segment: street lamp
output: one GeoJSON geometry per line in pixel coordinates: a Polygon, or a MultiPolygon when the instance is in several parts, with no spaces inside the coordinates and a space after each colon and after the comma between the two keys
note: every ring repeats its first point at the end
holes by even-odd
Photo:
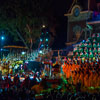
{"type": "Polygon", "coordinates": [[[44,28],[47,26],[43,25],[41,26],[44,28]]]}
{"type": "Polygon", "coordinates": [[[4,36],[1,36],[1,40],[4,40],[5,39],[4,36]]]}

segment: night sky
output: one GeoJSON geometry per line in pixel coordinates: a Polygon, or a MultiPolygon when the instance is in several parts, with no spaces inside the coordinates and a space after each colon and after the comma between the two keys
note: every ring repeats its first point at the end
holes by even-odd
{"type": "Polygon", "coordinates": [[[52,48],[55,49],[61,49],[66,47],[65,42],[66,44],[67,38],[67,17],[64,16],[65,12],[66,14],[71,5],[72,1],[73,0],[63,0],[59,1],[61,0],[57,1],[59,0],[53,0],[55,1],[54,4],[53,8],[54,14],[54,15],[56,18],[57,24],[58,22],[56,29],[55,27],[56,34],[53,44],[52,48]]]}
{"type": "MultiPolygon", "coordinates": [[[[61,0],[61,2],[58,2],[57,6],[53,9],[55,9],[56,17],[58,20],[59,25],[56,29],[56,31],[57,37],[55,38],[54,47],[52,48],[55,48],[55,44],[57,49],[66,48],[66,45],[65,44],[67,40],[67,17],[64,17],[64,14],[68,12],[69,8],[70,8],[72,3],[74,0],[61,0]]],[[[81,5],[83,10],[87,10],[88,8],[88,2],[87,4],[88,0],[76,0],[79,2],[77,4],[81,5]]],[[[97,10],[96,3],[100,2],[100,0],[89,0],[91,1],[90,6],[92,8],[89,8],[93,11],[97,10]]],[[[56,1],[57,3],[57,0],[56,1]]]]}
{"type": "MultiPolygon", "coordinates": [[[[72,2],[72,0],[50,0],[52,1],[50,5],[48,4],[45,5],[43,13],[41,13],[41,16],[43,16],[43,14],[46,15],[51,18],[52,26],[53,27],[54,27],[55,32],[51,34],[55,34],[54,36],[54,40],[52,46],[50,46],[54,49],[59,49],[65,47],[65,43],[67,38],[67,17],[64,16],[65,13],[67,13],[67,11],[69,8],[72,2]],[[49,8],[47,7],[47,10],[46,7],[46,6],[50,6],[49,7],[49,8]]],[[[30,10],[31,14],[34,13],[34,10],[32,9],[34,5],[31,4],[32,0],[0,0],[0,10],[2,7],[2,10],[3,8],[2,13],[8,16],[8,18],[13,18],[15,17],[16,19],[16,15],[14,15],[13,10],[12,8],[15,7],[13,8],[17,7],[20,12],[22,8],[23,9],[22,12],[23,15],[27,16],[27,14],[30,10]],[[18,6],[19,7],[21,8],[19,10],[18,6]],[[7,8],[8,7],[11,9],[8,9],[7,8]],[[6,9],[7,9],[7,11],[6,13],[6,9]],[[15,3],[17,4],[14,4],[15,3]]],[[[42,2],[43,1],[44,4],[45,2],[48,3],[47,0],[36,0],[37,1],[41,1],[41,4],[40,2],[39,6],[43,5],[42,2]]],[[[12,37],[8,38],[7,42],[5,43],[9,43],[11,46],[12,42],[10,41],[11,39],[12,38],[13,40],[13,37],[12,37]]],[[[14,42],[12,43],[16,45],[21,44],[22,44],[21,40],[20,42],[14,43],[14,42]]],[[[16,10],[16,12],[18,12],[17,9],[16,10]]],[[[37,12],[38,14],[38,11],[37,12]]],[[[34,14],[33,15],[34,17],[34,14]]]]}
{"type": "MultiPolygon", "coordinates": [[[[67,17],[64,16],[65,13],[67,13],[71,5],[74,0],[52,0],[52,3],[49,8],[48,11],[46,11],[47,12],[49,12],[47,13],[51,15],[48,15],[52,17],[56,20],[52,23],[56,24],[55,30],[54,41],[52,46],[50,46],[54,49],[58,49],[65,48],[66,46],[65,44],[67,40],[66,41],[67,37],[67,17]]],[[[1,5],[6,4],[11,6],[14,4],[10,4],[9,1],[12,1],[13,3],[13,0],[5,0],[0,0],[0,5],[3,6],[1,5]]],[[[88,0],[77,0],[80,1],[78,4],[83,5],[83,9],[85,9],[87,7],[86,3],[87,5],[86,1],[88,0]]],[[[29,9],[30,3],[30,2],[33,0],[28,0],[28,9],[32,10],[31,9],[30,7],[29,9]]],[[[23,2],[25,2],[24,0],[20,0],[22,1],[20,5],[24,6],[23,5],[23,2]]],[[[24,8],[27,9],[27,6],[24,8]]],[[[23,12],[24,15],[26,12],[23,12]]],[[[48,0],[44,0],[42,1],[46,1],[48,0]]],[[[21,9],[25,9],[23,8],[25,7],[21,8],[21,9]]],[[[18,1],[16,0],[14,0],[14,1],[18,1]]],[[[98,1],[99,0],[95,1],[98,2],[98,1]]],[[[47,6],[49,5],[48,3],[47,6]]],[[[45,10],[44,12],[45,14],[45,10]]],[[[46,7],[45,9],[46,10],[46,7]]]]}

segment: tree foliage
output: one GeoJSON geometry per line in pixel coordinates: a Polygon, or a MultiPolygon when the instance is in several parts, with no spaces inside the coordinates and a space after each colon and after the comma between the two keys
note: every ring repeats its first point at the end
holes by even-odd
{"type": "Polygon", "coordinates": [[[47,15],[51,15],[47,12],[50,10],[50,6],[52,6],[53,0],[5,0],[1,2],[0,7],[0,31],[4,30],[6,33],[6,35],[12,36],[14,41],[22,41],[26,47],[27,46],[28,48],[32,48],[33,44],[36,43],[36,42],[40,36],[41,30],[42,27],[40,27],[44,24],[48,26],[51,22],[50,23],[49,16],[47,15]]]}

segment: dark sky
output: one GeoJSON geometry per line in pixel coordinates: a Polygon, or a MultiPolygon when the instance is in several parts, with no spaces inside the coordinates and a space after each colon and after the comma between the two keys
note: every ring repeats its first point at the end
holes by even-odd
{"type": "MultiPolygon", "coordinates": [[[[69,8],[70,8],[72,3],[74,0],[58,0],[60,1],[56,0],[55,0],[55,4],[54,9],[55,15],[59,24],[59,25],[56,29],[56,33],[57,35],[55,39],[55,41],[53,45],[53,48],[56,49],[66,48],[66,45],[65,44],[67,40],[67,17],[64,16],[64,14],[68,12],[69,8]]],[[[88,8],[88,0],[76,0],[79,2],[77,4],[81,5],[83,10],[87,10],[88,8]]],[[[100,0],[90,0],[91,2],[90,1],[90,6],[91,8],[90,9],[94,11],[97,10],[96,5],[96,3],[100,2],[100,0]]]]}
{"type": "MultiPolygon", "coordinates": [[[[65,47],[65,43],[67,38],[67,17],[64,16],[65,13],[67,13],[67,11],[69,8],[73,0],[52,0],[52,4],[49,8],[48,14],[49,12],[50,11],[52,15],[49,16],[53,16],[55,17],[52,17],[56,19],[57,27],[55,27],[55,32],[56,34],[54,42],[52,46],[52,48],[57,49],[59,49],[65,47]]],[[[16,0],[12,1],[14,0],[0,0],[0,5],[3,5],[4,4],[12,6],[14,1],[18,1],[16,0]]],[[[21,2],[23,4],[20,4],[22,7],[24,2],[26,1],[28,2],[30,4],[29,2],[33,0],[28,0],[30,1],[25,0],[25,1],[23,0],[20,1],[23,1],[23,2],[21,2]]],[[[27,7],[25,5],[25,8],[24,7],[20,9],[25,9],[26,9],[27,11],[27,7]]],[[[28,5],[28,9],[29,9],[29,5],[27,4],[28,5]]],[[[48,0],[44,0],[42,1],[46,1],[48,0]]],[[[23,12],[21,13],[25,13],[27,12],[23,12]]],[[[33,10],[32,13],[34,13],[33,10]]],[[[20,0],[18,0],[19,2],[20,0]]],[[[48,3],[47,5],[49,5],[48,3]]]]}
{"type": "Polygon", "coordinates": [[[52,49],[59,49],[67,47],[65,45],[65,44],[67,40],[66,41],[67,37],[67,17],[64,16],[65,12],[66,14],[72,2],[72,0],[58,0],[60,1],[56,0],[55,0],[54,9],[55,16],[57,20],[58,26],[56,28],[56,35],[55,40],[52,47],[54,48],[52,49]]]}
{"type": "MultiPolygon", "coordinates": [[[[56,34],[52,48],[55,49],[59,49],[67,47],[65,45],[65,44],[67,40],[66,41],[67,37],[67,17],[64,16],[64,14],[68,12],[68,8],[69,9],[71,5],[74,0],[51,0],[53,1],[51,7],[48,8],[51,9],[47,12],[49,13],[50,10],[52,13],[51,17],[52,16],[54,16],[56,20],[57,25],[55,30],[56,34]]],[[[87,2],[88,0],[78,0],[79,2],[77,3],[83,6],[83,8],[87,8],[87,2]]],[[[9,1],[14,1],[12,0],[0,0],[0,4],[1,6],[3,2],[5,2],[9,4],[9,1]]],[[[99,0],[96,0],[97,3],[99,0]]],[[[33,0],[30,0],[27,2],[31,1],[33,0]]],[[[24,1],[25,0],[23,0],[22,4],[24,1]]],[[[42,0],[44,1],[46,0],[42,0]]],[[[93,0],[90,0],[91,1],[93,0]]]]}

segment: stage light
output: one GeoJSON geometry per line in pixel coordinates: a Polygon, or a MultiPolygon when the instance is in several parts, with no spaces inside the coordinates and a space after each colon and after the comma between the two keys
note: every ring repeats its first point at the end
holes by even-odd
{"type": "Polygon", "coordinates": [[[22,55],[26,54],[24,53],[26,52],[22,52],[22,55]]]}
{"type": "Polygon", "coordinates": [[[39,40],[42,41],[42,39],[39,40]]]}
{"type": "Polygon", "coordinates": [[[85,42],[85,40],[82,41],[85,42]]]}
{"type": "Polygon", "coordinates": [[[30,76],[30,80],[33,80],[33,76],[30,76]]]}
{"type": "Polygon", "coordinates": [[[48,41],[48,38],[46,38],[46,41],[48,41]]]}
{"type": "Polygon", "coordinates": [[[43,28],[45,28],[45,25],[42,25],[43,28]]]}
{"type": "Polygon", "coordinates": [[[42,43],[41,47],[45,46],[43,45],[42,43]]]}
{"type": "Polygon", "coordinates": [[[1,40],[4,40],[4,36],[3,37],[2,35],[1,40]]]}
{"type": "Polygon", "coordinates": [[[43,53],[41,49],[40,51],[38,52],[42,54],[43,53]]]}

